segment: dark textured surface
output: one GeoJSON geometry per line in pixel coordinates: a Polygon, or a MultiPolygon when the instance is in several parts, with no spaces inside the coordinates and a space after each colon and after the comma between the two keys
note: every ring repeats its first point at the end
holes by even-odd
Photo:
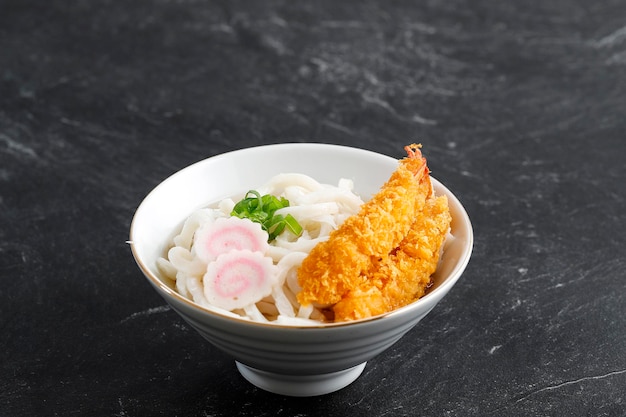
{"type": "Polygon", "coordinates": [[[176,0],[82,1],[1,0],[0,9],[0,415],[206,416],[429,415],[435,416],[626,415],[626,225],[624,181],[626,177],[626,9],[622,0],[501,2],[429,1],[261,2],[176,0]],[[434,176],[452,189],[466,206],[475,227],[475,252],[466,274],[430,315],[391,349],[370,362],[361,377],[346,389],[323,397],[300,399],[267,394],[242,380],[231,359],[199,338],[153,291],[137,269],[125,242],[134,210],[148,191],[175,170],[212,155],[247,146],[290,141],[312,141],[357,146],[400,157],[404,143],[422,141],[434,176]]]}

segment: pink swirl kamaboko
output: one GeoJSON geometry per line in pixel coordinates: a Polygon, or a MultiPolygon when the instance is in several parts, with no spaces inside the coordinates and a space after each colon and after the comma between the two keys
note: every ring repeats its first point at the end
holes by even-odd
{"type": "Polygon", "coordinates": [[[293,173],[277,175],[256,189],[260,194],[268,194],[289,199],[290,206],[279,209],[276,213],[285,216],[290,213],[304,229],[299,237],[286,230],[268,244],[268,233],[262,229],[260,224],[230,215],[236,202],[230,197],[196,211],[187,218],[173,240],[166,256],[158,259],[157,264],[163,275],[174,281],[176,290],[183,296],[205,308],[223,314],[261,322],[298,325],[317,324],[324,320],[323,306],[311,304],[304,307],[298,303],[296,295],[300,290],[297,278],[297,270],[303,260],[317,243],[328,239],[330,232],[335,229],[348,217],[357,213],[363,201],[353,190],[352,180],[341,179],[336,186],[321,183],[303,174],[293,173]]]}

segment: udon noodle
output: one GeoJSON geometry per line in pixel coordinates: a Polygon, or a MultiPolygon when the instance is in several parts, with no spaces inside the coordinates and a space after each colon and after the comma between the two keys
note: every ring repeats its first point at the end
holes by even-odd
{"type": "Polygon", "coordinates": [[[297,269],[315,245],[328,239],[330,232],[334,230],[350,216],[357,213],[363,203],[362,199],[353,192],[352,180],[341,179],[336,186],[320,183],[307,175],[292,173],[277,175],[256,190],[262,195],[269,194],[289,200],[289,206],[275,212],[284,216],[291,214],[304,229],[299,237],[286,230],[270,243],[265,256],[270,257],[275,267],[275,281],[270,294],[245,306],[229,310],[217,306],[207,299],[203,281],[209,264],[199,257],[194,245],[196,232],[205,225],[221,218],[229,218],[236,202],[229,197],[209,207],[197,210],[186,219],[180,231],[174,238],[166,257],[158,258],[157,265],[163,274],[174,281],[177,292],[206,309],[226,315],[262,322],[297,325],[316,325],[325,320],[323,306],[313,303],[303,306],[298,301],[296,296],[301,289],[298,283],[297,269]]]}

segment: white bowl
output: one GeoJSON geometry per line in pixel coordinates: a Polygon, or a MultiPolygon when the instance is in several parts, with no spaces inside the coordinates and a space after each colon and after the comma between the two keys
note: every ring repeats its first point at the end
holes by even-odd
{"type": "Polygon", "coordinates": [[[342,146],[310,143],[290,143],[256,147],[230,152],[203,160],[179,171],[158,185],[142,202],[135,213],[130,230],[130,245],[137,264],[152,286],[182,318],[212,344],[233,356],[240,372],[249,382],[267,391],[290,396],[313,396],[333,392],[353,382],[362,372],[367,361],[387,349],[429,313],[459,279],[470,259],[473,243],[473,231],[466,212],[456,197],[436,179],[432,180],[437,195],[447,194],[452,218],[451,232],[454,238],[446,247],[431,290],[420,299],[400,309],[368,319],[345,323],[321,324],[315,328],[256,323],[219,314],[208,310],[183,297],[173,289],[173,283],[162,276],[155,261],[165,254],[170,239],[185,219],[195,210],[208,204],[258,187],[277,174],[292,172],[304,173],[323,183],[336,184],[340,178],[353,179],[357,193],[365,200],[375,194],[397,167],[397,159],[369,151],[342,146]]]}

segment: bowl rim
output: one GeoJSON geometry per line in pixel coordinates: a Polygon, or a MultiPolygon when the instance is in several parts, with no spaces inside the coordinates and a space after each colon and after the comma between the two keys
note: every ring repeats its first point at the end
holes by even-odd
{"type": "Polygon", "coordinates": [[[472,224],[464,207],[455,195],[443,184],[431,175],[431,180],[440,188],[444,190],[446,196],[458,206],[461,218],[460,222],[467,231],[467,243],[464,248],[460,259],[450,274],[439,286],[418,299],[404,306],[385,313],[370,317],[351,321],[300,325],[285,324],[270,322],[257,322],[246,318],[230,316],[204,307],[185,297],[164,283],[146,264],[139,254],[135,246],[134,238],[137,219],[150,196],[163,184],[170,181],[199,165],[208,163],[218,158],[226,158],[234,154],[252,152],[263,149],[276,148],[313,146],[318,148],[341,149],[352,152],[368,153],[378,157],[385,157],[397,162],[397,159],[387,155],[364,149],[350,146],[312,142],[286,142],[277,144],[262,145],[237,149],[208,157],[186,166],[170,175],[157,184],[141,201],[134,214],[131,222],[128,242],[135,262],[144,275],[169,305],[175,309],[168,297],[204,315],[208,315],[218,319],[229,321],[243,325],[249,325],[257,328],[264,327],[276,329],[295,329],[312,331],[316,330],[363,325],[397,316],[408,314],[422,304],[428,303],[431,299],[436,298],[438,293],[446,293],[453,286],[463,273],[470,260],[473,249],[474,240],[472,224]]]}

